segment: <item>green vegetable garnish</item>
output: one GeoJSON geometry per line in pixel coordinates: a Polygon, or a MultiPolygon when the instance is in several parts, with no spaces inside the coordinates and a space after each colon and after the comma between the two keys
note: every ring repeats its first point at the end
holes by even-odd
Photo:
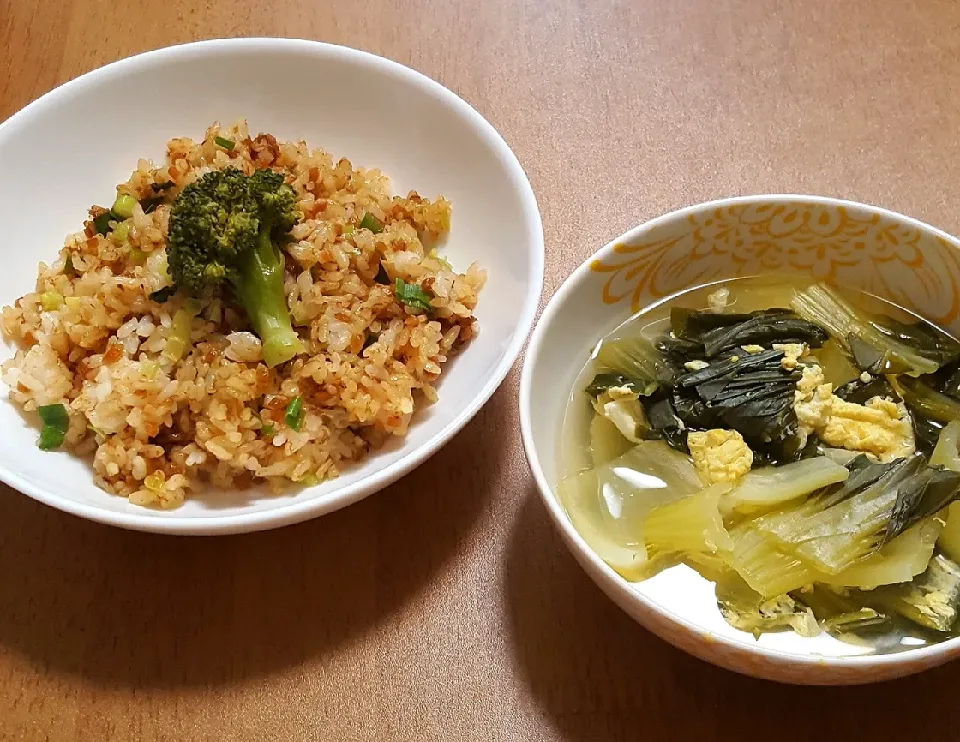
{"type": "Polygon", "coordinates": [[[190,296],[203,299],[225,293],[232,294],[245,311],[255,332],[261,340],[264,361],[271,367],[287,361],[303,351],[303,344],[292,326],[284,288],[283,254],[279,246],[300,217],[295,194],[282,174],[263,168],[249,177],[235,167],[210,172],[184,188],[172,205],[167,242],[168,272],[179,290],[190,296]]]}
{"type": "Polygon", "coordinates": [[[117,244],[122,244],[129,239],[130,225],[124,221],[117,225],[117,226],[112,233],[112,237],[117,244]]]}
{"type": "Polygon", "coordinates": [[[160,303],[164,303],[172,296],[176,293],[176,286],[170,285],[153,292],[149,296],[150,300],[160,303]]]}
{"type": "Polygon", "coordinates": [[[40,298],[42,309],[45,311],[54,311],[60,308],[63,303],[64,296],[57,292],[44,292],[40,298]]]}
{"type": "Polygon", "coordinates": [[[68,255],[65,261],[63,271],[65,275],[70,276],[75,276],[77,272],[74,266],[71,255],[68,255]]]}
{"type": "Polygon", "coordinates": [[[266,423],[261,425],[260,432],[264,437],[273,437],[275,434],[275,426],[270,423],[266,423]]]}
{"type": "Polygon", "coordinates": [[[137,203],[135,198],[128,194],[118,194],[113,205],[110,210],[115,217],[120,221],[132,217],[134,213],[135,204],[137,203]]]}
{"type": "Polygon", "coordinates": [[[224,138],[219,136],[215,136],[214,140],[217,145],[231,152],[235,147],[235,142],[229,139],[224,138]]]}
{"type": "Polygon", "coordinates": [[[140,203],[144,214],[149,214],[156,210],[156,208],[164,202],[164,196],[160,195],[160,196],[151,197],[141,200],[140,203]]]}
{"type": "Polygon", "coordinates": [[[115,217],[108,211],[106,211],[93,218],[93,223],[96,233],[103,235],[109,234],[110,230],[109,221],[115,217]]]}
{"type": "Polygon", "coordinates": [[[43,424],[38,443],[40,449],[46,451],[54,450],[60,447],[64,441],[69,424],[69,417],[65,405],[57,403],[38,407],[38,413],[43,424]]]}
{"type": "Polygon", "coordinates": [[[384,225],[378,218],[368,212],[364,215],[359,224],[360,228],[368,230],[375,234],[382,232],[384,225]]]}
{"type": "Polygon", "coordinates": [[[301,397],[297,396],[290,401],[287,406],[285,412],[285,420],[288,426],[295,431],[299,431],[304,421],[305,413],[301,397]]]}
{"type": "Polygon", "coordinates": [[[426,311],[432,311],[432,307],[430,303],[431,296],[419,286],[415,284],[407,284],[401,278],[397,277],[394,282],[394,293],[398,301],[405,305],[415,309],[426,311]]]}
{"type": "Polygon", "coordinates": [[[193,320],[199,312],[199,307],[191,300],[174,313],[171,325],[167,332],[165,343],[162,355],[169,360],[173,362],[179,361],[189,346],[193,320]]]}

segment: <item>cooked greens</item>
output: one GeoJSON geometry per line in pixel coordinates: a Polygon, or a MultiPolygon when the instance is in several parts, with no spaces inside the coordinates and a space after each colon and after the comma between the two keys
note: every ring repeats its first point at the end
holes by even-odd
{"type": "Polygon", "coordinates": [[[676,309],[671,312],[671,324],[674,335],[678,338],[702,346],[702,355],[710,359],[727,350],[748,345],[779,343],[805,343],[817,349],[829,338],[828,334],[818,325],[798,317],[790,310],[780,309],[765,310],[748,314],[720,314],[713,312],[676,309]]]}
{"type": "Polygon", "coordinates": [[[789,630],[808,637],[825,630],[852,642],[899,632],[953,631],[960,595],[960,505],[960,343],[939,328],[905,314],[868,312],[826,285],[803,286],[772,308],[750,303],[749,281],[740,281],[698,305],[671,299],[653,314],[621,328],[598,344],[574,399],[589,415],[583,461],[559,485],[559,496],[575,527],[597,554],[628,580],[641,580],[681,563],[715,583],[718,608],[729,624],[749,633],[789,630]]]}
{"type": "Polygon", "coordinates": [[[908,374],[916,376],[935,372],[942,365],[960,356],[960,344],[931,325],[920,323],[906,324],[885,316],[873,316],[856,308],[841,297],[836,291],[821,284],[817,284],[796,295],[791,305],[799,315],[825,328],[832,336],[844,344],[861,370],[873,374],[908,374]]]}

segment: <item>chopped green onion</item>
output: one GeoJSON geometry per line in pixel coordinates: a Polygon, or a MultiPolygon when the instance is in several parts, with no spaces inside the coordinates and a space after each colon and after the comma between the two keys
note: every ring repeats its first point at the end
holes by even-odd
{"type": "Polygon", "coordinates": [[[160,369],[159,364],[153,361],[142,361],[140,367],[140,372],[142,377],[149,379],[155,378],[160,369]]]}
{"type": "Polygon", "coordinates": [[[261,425],[260,432],[262,436],[269,437],[273,437],[276,433],[274,424],[269,423],[265,423],[261,425]]]}
{"type": "Polygon", "coordinates": [[[358,225],[362,229],[366,229],[375,234],[382,232],[384,225],[380,220],[371,213],[366,212],[358,225]]]}
{"type": "Polygon", "coordinates": [[[170,285],[153,292],[149,296],[150,300],[160,303],[164,303],[172,296],[176,293],[176,285],[170,285]]]}
{"type": "Polygon", "coordinates": [[[427,312],[432,311],[431,300],[431,296],[419,286],[415,284],[407,284],[401,278],[397,277],[394,283],[394,294],[399,302],[414,309],[422,310],[427,312]]]}
{"type": "Polygon", "coordinates": [[[128,254],[129,259],[135,263],[141,263],[146,260],[147,254],[142,250],[138,247],[132,245],[128,254]]]}
{"type": "Polygon", "coordinates": [[[156,208],[164,202],[164,196],[160,195],[161,196],[151,197],[141,200],[140,204],[144,214],[149,214],[156,210],[156,208]]]}
{"type": "Polygon", "coordinates": [[[448,261],[438,253],[435,247],[428,252],[427,257],[432,259],[440,263],[443,268],[449,271],[453,271],[452,265],[448,261]]]}
{"type": "Polygon", "coordinates": [[[106,211],[93,218],[93,226],[97,234],[105,235],[110,232],[110,228],[109,224],[110,220],[114,218],[110,211],[106,211]]]}
{"type": "Polygon", "coordinates": [[[348,223],[343,226],[342,231],[343,236],[349,236],[354,232],[355,228],[353,224],[348,223]]]}
{"type": "Polygon", "coordinates": [[[130,226],[125,220],[116,226],[112,233],[113,238],[117,244],[123,244],[129,239],[130,226]]]}
{"type": "Polygon", "coordinates": [[[52,291],[41,294],[40,300],[43,311],[54,311],[60,308],[63,303],[63,296],[57,292],[52,291]]]}
{"type": "Polygon", "coordinates": [[[305,412],[301,397],[297,396],[292,399],[287,406],[285,412],[285,420],[288,426],[295,431],[299,431],[305,419],[305,412]]]}
{"type": "Polygon", "coordinates": [[[219,146],[231,152],[235,147],[235,142],[217,135],[214,138],[215,143],[219,146]]]}
{"type": "Polygon", "coordinates": [[[113,205],[110,210],[114,216],[121,220],[129,218],[133,216],[136,203],[136,199],[132,195],[126,194],[118,194],[113,205]]]}
{"type": "Polygon", "coordinates": [[[181,359],[189,344],[193,318],[199,313],[199,307],[189,303],[175,312],[171,326],[168,331],[162,355],[169,360],[175,362],[181,359]]]}
{"type": "Polygon", "coordinates": [[[321,482],[320,478],[314,473],[310,472],[305,475],[296,482],[305,487],[310,487],[315,486],[321,482]]]}
{"type": "Polygon", "coordinates": [[[41,450],[48,451],[58,448],[63,444],[69,424],[69,417],[65,405],[57,403],[38,407],[38,412],[43,424],[40,435],[38,445],[41,450]]]}

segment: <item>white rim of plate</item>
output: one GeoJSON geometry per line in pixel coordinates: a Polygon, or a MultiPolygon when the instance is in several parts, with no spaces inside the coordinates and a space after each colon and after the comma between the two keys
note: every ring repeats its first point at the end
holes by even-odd
{"type": "Polygon", "coordinates": [[[516,334],[501,361],[479,392],[460,413],[420,448],[409,453],[393,464],[353,484],[334,491],[320,499],[280,506],[274,509],[228,516],[179,517],[145,510],[143,514],[111,511],[50,495],[27,480],[12,473],[0,464],[0,481],[41,502],[68,513],[101,523],[139,531],[185,535],[220,535],[270,529],[301,522],[348,506],[393,483],[428,459],[461,430],[490,398],[512,368],[524,345],[534,321],[542,292],[545,253],[541,217],[532,187],[516,156],[495,128],[468,103],[438,82],[404,65],[370,53],[348,47],[309,40],[281,38],[243,38],[206,40],[161,48],[125,58],[88,72],[49,91],[0,124],[0,138],[12,124],[25,121],[83,92],[89,84],[106,80],[171,59],[189,61],[220,50],[286,50],[308,52],[319,58],[338,58],[371,68],[420,88],[459,114],[494,152],[523,198],[523,213],[530,226],[526,237],[534,247],[531,257],[534,285],[520,308],[516,334]]]}
{"type": "Polygon", "coordinates": [[[715,633],[667,609],[631,588],[631,584],[596,555],[572,524],[552,491],[544,474],[533,438],[530,407],[534,363],[539,353],[546,327],[551,324],[560,307],[591,272],[590,266],[593,261],[607,256],[617,244],[633,241],[656,227],[703,211],[742,204],[772,204],[795,201],[865,210],[908,224],[944,240],[955,248],[960,249],[960,240],[937,228],[901,213],[860,202],[836,198],[798,194],[762,194],[717,199],[672,211],[638,225],[612,240],[582,263],[563,283],[546,305],[532,333],[521,372],[519,403],[521,434],[527,459],[543,501],[553,522],[569,546],[574,547],[596,570],[594,575],[605,582],[599,586],[610,591],[610,596],[616,604],[639,603],[645,609],[677,624],[704,642],[720,644],[734,651],[760,655],[781,664],[806,665],[812,671],[825,666],[866,669],[886,667],[916,662],[948,653],[960,645],[960,636],[930,645],[893,654],[836,657],[800,654],[751,644],[715,633]]]}

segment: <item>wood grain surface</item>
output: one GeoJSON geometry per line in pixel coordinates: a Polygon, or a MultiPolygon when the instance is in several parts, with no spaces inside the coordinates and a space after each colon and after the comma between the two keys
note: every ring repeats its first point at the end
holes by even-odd
{"type": "MultiPolygon", "coordinates": [[[[123,532],[58,513],[10,490],[0,490],[0,738],[32,740],[547,740],[896,739],[957,740],[959,664],[899,682],[854,689],[795,689],[735,676],[683,655],[632,623],[579,570],[546,519],[523,457],[517,422],[517,369],[481,413],[445,450],[399,484],[343,512],[275,532],[213,539],[170,538],[123,532]]],[[[670,209],[716,197],[759,192],[803,192],[852,198],[900,210],[957,234],[960,226],[960,4],[952,0],[550,0],[168,0],[126,4],[112,0],[0,0],[0,120],[63,81],[120,57],[166,45],[211,37],[266,35],[317,39],[358,47],[412,66],[461,94],[499,129],[525,166],[542,207],[547,249],[546,297],[599,245],[627,228],[670,209]]]]}

